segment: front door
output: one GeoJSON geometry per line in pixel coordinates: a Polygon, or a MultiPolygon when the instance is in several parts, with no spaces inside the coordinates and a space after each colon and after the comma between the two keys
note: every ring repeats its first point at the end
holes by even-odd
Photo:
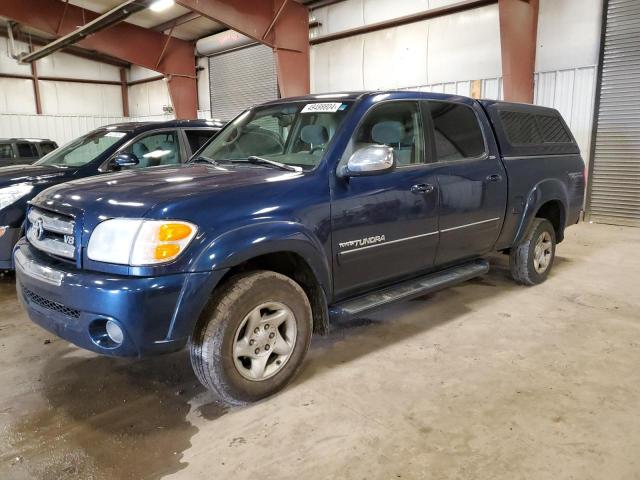
{"type": "Polygon", "coordinates": [[[397,159],[396,170],[376,175],[338,179],[332,194],[332,235],[334,290],[336,299],[354,295],[431,268],[438,243],[438,188],[436,171],[427,163],[422,116],[418,101],[393,101],[379,104],[370,110],[358,128],[347,149],[341,164],[357,149],[373,144],[383,144],[393,148],[397,159]]]}
{"type": "Polygon", "coordinates": [[[507,178],[494,142],[488,134],[486,141],[483,132],[490,129],[483,115],[477,115],[474,104],[438,101],[424,101],[423,108],[430,114],[431,126],[429,131],[434,149],[433,155],[437,164],[443,166],[438,175],[440,190],[439,226],[440,234],[440,243],[435,264],[441,265],[485,254],[492,249],[499,235],[504,217],[507,194],[507,178]]]}

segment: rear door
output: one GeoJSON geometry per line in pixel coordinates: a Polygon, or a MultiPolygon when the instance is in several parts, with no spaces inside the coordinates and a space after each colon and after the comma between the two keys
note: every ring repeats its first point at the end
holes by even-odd
{"type": "Polygon", "coordinates": [[[395,170],[377,175],[337,179],[332,195],[332,230],[334,291],[336,298],[344,298],[423,271],[432,267],[438,242],[438,188],[435,174],[428,162],[425,146],[422,112],[417,101],[387,101],[371,108],[358,127],[340,163],[345,163],[352,152],[370,144],[383,144],[394,148],[398,163],[395,170]]]}
{"type": "Polygon", "coordinates": [[[440,199],[439,220],[440,244],[435,263],[441,265],[484,254],[492,250],[502,228],[507,196],[507,178],[485,115],[475,103],[443,101],[425,101],[422,105],[431,119],[430,133],[432,137],[433,155],[436,162],[444,167],[439,172],[440,199]]]}

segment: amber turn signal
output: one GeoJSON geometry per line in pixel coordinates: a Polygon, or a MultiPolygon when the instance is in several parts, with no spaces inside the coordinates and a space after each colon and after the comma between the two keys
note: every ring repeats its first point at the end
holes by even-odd
{"type": "Polygon", "coordinates": [[[154,254],[154,258],[157,260],[169,259],[178,255],[180,251],[180,246],[176,244],[164,244],[162,245],[158,245],[155,249],[154,254]]]}
{"type": "Polygon", "coordinates": [[[184,239],[188,237],[192,232],[192,228],[188,225],[177,223],[166,223],[161,226],[158,233],[158,237],[160,241],[175,241],[184,239]]]}

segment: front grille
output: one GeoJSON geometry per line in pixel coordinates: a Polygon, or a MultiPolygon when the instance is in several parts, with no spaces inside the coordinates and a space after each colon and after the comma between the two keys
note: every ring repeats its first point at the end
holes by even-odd
{"type": "Polygon", "coordinates": [[[75,259],[76,250],[75,241],[75,222],[72,218],[62,215],[35,208],[30,208],[28,215],[28,220],[27,239],[34,247],[49,254],[66,259],[75,259]]]}
{"type": "Polygon", "coordinates": [[[22,291],[24,296],[28,301],[48,310],[54,311],[66,316],[78,319],[80,316],[80,311],[66,306],[57,302],[47,299],[39,295],[24,287],[23,286],[22,291]]]}

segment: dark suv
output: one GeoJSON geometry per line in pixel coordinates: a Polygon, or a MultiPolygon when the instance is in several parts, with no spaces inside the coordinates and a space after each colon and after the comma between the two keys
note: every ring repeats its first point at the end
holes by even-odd
{"type": "Polygon", "coordinates": [[[20,138],[13,138],[9,139],[0,139],[0,167],[14,165],[30,164],[50,153],[58,147],[57,143],[48,139],[20,138]]]}
{"type": "Polygon", "coordinates": [[[218,121],[192,120],[176,120],[165,122],[140,122],[109,125],[92,131],[55,150],[32,165],[14,165],[0,168],[0,269],[13,269],[11,254],[15,244],[22,235],[27,202],[48,187],[71,180],[126,169],[183,164],[212,136],[219,131],[223,124],[218,121]]]}

